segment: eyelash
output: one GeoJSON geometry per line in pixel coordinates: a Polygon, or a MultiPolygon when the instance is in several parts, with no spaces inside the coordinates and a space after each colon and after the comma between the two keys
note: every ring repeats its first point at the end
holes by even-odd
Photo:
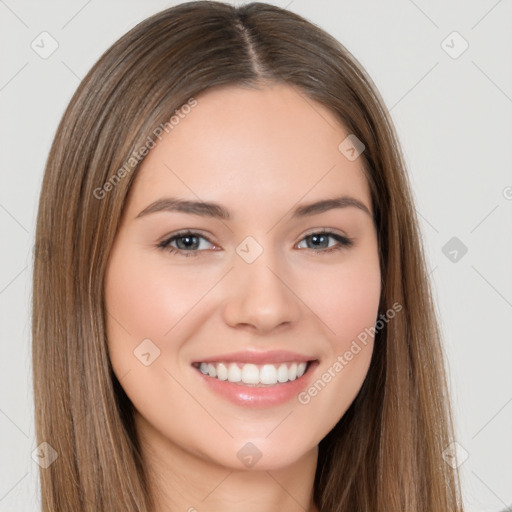
{"type": "MultiPolygon", "coordinates": [[[[171,253],[172,254],[179,254],[188,257],[194,257],[200,255],[198,254],[204,251],[194,250],[189,251],[175,248],[169,245],[172,242],[177,239],[189,236],[195,236],[207,240],[210,244],[215,245],[206,237],[197,232],[191,231],[182,231],[161,242],[156,246],[157,248],[171,253]]],[[[354,239],[328,231],[316,231],[310,233],[301,239],[301,241],[314,235],[327,235],[335,239],[338,243],[338,245],[325,249],[316,250],[307,248],[306,250],[316,253],[324,254],[339,251],[343,249],[352,247],[354,243],[354,239]]]]}

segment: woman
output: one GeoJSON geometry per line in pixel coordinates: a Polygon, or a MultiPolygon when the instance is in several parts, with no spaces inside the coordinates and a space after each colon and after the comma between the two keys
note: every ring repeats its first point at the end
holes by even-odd
{"type": "Polygon", "coordinates": [[[43,511],[209,510],[408,511],[462,511],[456,464],[446,462],[453,445],[453,432],[442,350],[409,183],[394,129],[376,88],[358,63],[340,43],[295,13],[259,2],[237,7],[218,2],[190,2],[166,10],[138,24],[104,54],[81,83],[61,121],[47,161],[38,214],[34,276],[33,357],[37,437],[55,451],[54,461],[41,471],[43,511]]]}

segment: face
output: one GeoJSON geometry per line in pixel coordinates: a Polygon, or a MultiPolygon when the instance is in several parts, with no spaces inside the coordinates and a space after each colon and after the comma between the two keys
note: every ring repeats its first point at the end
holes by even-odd
{"type": "Polygon", "coordinates": [[[364,383],[373,350],[373,338],[367,334],[363,344],[361,334],[376,323],[380,293],[380,274],[377,239],[369,190],[361,158],[349,159],[337,146],[350,134],[327,109],[283,84],[256,90],[228,87],[212,89],[196,97],[197,104],[149,151],[132,186],[108,264],[105,287],[109,352],[114,371],[136,410],[136,425],[142,437],[154,445],[230,468],[273,469],[286,466],[312,452],[343,415],[364,383]],[[308,208],[304,206],[341,197],[353,200],[308,208]]]}

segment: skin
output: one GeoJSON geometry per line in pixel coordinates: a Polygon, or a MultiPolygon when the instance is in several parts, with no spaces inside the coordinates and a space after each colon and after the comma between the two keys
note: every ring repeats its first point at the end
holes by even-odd
{"type": "Polygon", "coordinates": [[[364,329],[376,324],[380,293],[380,276],[377,236],[371,215],[355,207],[336,208],[308,217],[292,219],[291,212],[297,205],[345,195],[358,199],[372,212],[370,194],[361,157],[351,162],[337,147],[350,134],[328,109],[307,98],[288,85],[275,85],[256,90],[230,86],[209,90],[196,97],[198,105],[148,153],[132,186],[108,264],[105,286],[109,353],[116,376],[136,409],[135,420],[156,501],[155,512],[170,510],[280,512],[317,511],[312,498],[319,443],[345,413],[363,384],[370,363],[374,339],[369,335],[367,345],[306,405],[294,398],[283,405],[259,409],[238,406],[211,392],[191,365],[193,360],[240,350],[288,350],[315,356],[319,361],[312,383],[329,369],[364,329]],[[232,213],[231,221],[179,212],[161,211],[136,218],[152,201],[169,196],[220,203],[232,213]],[[183,237],[171,244],[183,250],[177,255],[156,247],[158,243],[185,229],[199,230],[202,237],[193,257],[186,257],[183,237]],[[315,246],[306,236],[326,230],[354,238],[354,246],[331,252],[321,252],[339,243],[331,237],[315,246]],[[252,236],[264,251],[253,263],[247,263],[235,250],[247,236],[252,236]],[[148,367],[135,358],[134,351],[148,337],[161,353],[148,367]],[[255,465],[247,469],[236,454],[249,441],[263,454],[255,465]]]}

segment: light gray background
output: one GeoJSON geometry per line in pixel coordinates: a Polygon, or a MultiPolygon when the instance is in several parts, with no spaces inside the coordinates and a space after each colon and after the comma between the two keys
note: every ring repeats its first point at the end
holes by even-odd
{"type": "MultiPolygon", "coordinates": [[[[348,48],[370,73],[392,114],[403,147],[413,187],[448,355],[460,454],[465,459],[461,467],[467,512],[495,512],[512,505],[512,347],[510,329],[512,317],[512,173],[510,148],[512,140],[512,6],[510,0],[432,1],[279,0],[271,2],[299,13],[328,31],[348,48]],[[453,263],[443,252],[444,245],[455,236],[469,249],[453,263]],[[458,58],[453,58],[464,42],[451,32],[457,31],[470,45],[458,58]]],[[[52,1],[0,0],[0,171],[0,221],[2,245],[0,272],[0,512],[36,511],[39,504],[37,466],[31,457],[35,447],[30,350],[30,307],[34,228],[39,191],[46,157],[59,120],[81,78],[108,47],[142,19],[177,2],[162,1],[52,1]],[[30,47],[45,30],[58,42],[58,49],[45,60],[30,47]]]]}

